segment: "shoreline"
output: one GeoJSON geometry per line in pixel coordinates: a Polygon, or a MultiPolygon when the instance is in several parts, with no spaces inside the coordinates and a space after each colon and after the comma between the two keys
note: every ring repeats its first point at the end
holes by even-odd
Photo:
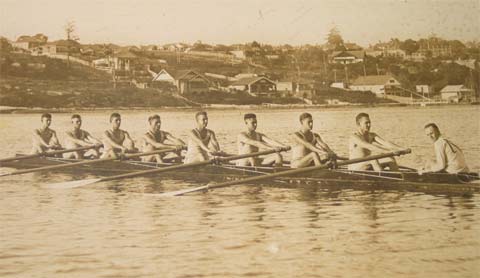
{"type": "Polygon", "coordinates": [[[232,109],[239,110],[254,110],[259,109],[274,110],[297,109],[303,108],[308,109],[320,108],[325,109],[345,108],[386,107],[396,108],[399,107],[405,107],[452,106],[458,106],[475,105],[468,103],[461,103],[449,104],[445,103],[435,104],[428,104],[424,106],[417,104],[389,103],[379,103],[375,104],[340,104],[336,105],[326,104],[313,105],[303,104],[273,104],[251,105],[236,105],[214,104],[205,104],[200,107],[196,106],[183,106],[173,107],[169,106],[149,107],[73,107],[69,108],[65,107],[62,108],[22,107],[0,106],[0,114],[30,114],[50,112],[59,113],[71,113],[76,111],[91,112],[106,111],[119,110],[123,111],[127,110],[136,111],[167,110],[186,110],[184,111],[205,109],[208,110],[228,110],[232,109]]]}

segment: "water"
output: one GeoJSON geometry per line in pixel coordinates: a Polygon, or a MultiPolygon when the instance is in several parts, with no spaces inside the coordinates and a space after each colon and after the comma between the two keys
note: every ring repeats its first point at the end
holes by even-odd
{"type": "MultiPolygon", "coordinates": [[[[209,193],[166,199],[160,199],[144,192],[161,192],[195,186],[184,182],[154,178],[141,178],[109,182],[72,190],[45,189],[44,184],[77,178],[92,178],[91,174],[74,177],[66,174],[36,173],[19,176],[5,177],[0,180],[0,277],[329,277],[476,277],[480,274],[479,196],[437,195],[399,191],[324,190],[317,188],[291,188],[244,186],[220,189],[209,193]]],[[[314,116],[314,129],[340,154],[347,154],[347,137],[355,128],[353,117],[362,110],[370,113],[374,131],[398,144],[412,148],[413,154],[399,158],[401,163],[410,166],[420,166],[423,159],[433,157],[432,145],[423,134],[422,126],[429,121],[436,121],[446,136],[463,148],[471,169],[480,171],[479,108],[472,106],[434,108],[388,108],[321,110],[310,111],[314,116]]],[[[30,132],[39,122],[38,115],[0,115],[0,123],[3,146],[0,157],[6,157],[30,147],[30,132]]],[[[257,111],[260,130],[288,144],[288,133],[297,129],[300,110],[257,111]]],[[[242,128],[242,111],[210,111],[210,127],[216,131],[219,142],[227,151],[234,152],[236,135],[242,128]]],[[[165,129],[182,138],[193,124],[193,111],[161,112],[165,129]]],[[[145,131],[147,111],[123,112],[123,126],[136,139],[145,131]]],[[[98,137],[108,126],[108,112],[83,113],[85,128],[98,137]]],[[[54,114],[53,127],[59,132],[68,128],[69,114],[54,114]]]]}

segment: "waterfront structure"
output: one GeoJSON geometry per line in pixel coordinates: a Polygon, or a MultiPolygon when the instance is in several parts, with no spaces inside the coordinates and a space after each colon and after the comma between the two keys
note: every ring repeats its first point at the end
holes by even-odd
{"type": "Polygon", "coordinates": [[[366,76],[361,76],[354,80],[349,86],[350,89],[358,91],[370,91],[376,94],[377,97],[384,97],[388,94],[394,94],[397,88],[401,86],[400,82],[390,75],[370,75],[366,76]]]}
{"type": "Polygon", "coordinates": [[[261,95],[269,95],[277,93],[277,84],[273,81],[266,77],[247,77],[238,80],[230,85],[229,88],[234,90],[247,92],[252,95],[258,96],[261,95]]]}
{"type": "Polygon", "coordinates": [[[442,101],[443,100],[445,100],[452,103],[456,103],[464,101],[468,101],[471,99],[473,92],[472,90],[467,88],[463,85],[446,85],[440,92],[442,101]]]}

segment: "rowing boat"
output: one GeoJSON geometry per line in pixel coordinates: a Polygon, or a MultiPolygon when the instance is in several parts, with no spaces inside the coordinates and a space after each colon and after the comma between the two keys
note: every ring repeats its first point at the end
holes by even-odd
{"type": "MultiPolygon", "coordinates": [[[[430,192],[480,192],[480,181],[478,173],[449,174],[445,173],[427,173],[420,175],[411,169],[402,169],[397,172],[354,171],[344,168],[321,170],[305,174],[278,178],[273,182],[268,182],[269,185],[273,183],[283,186],[316,186],[332,188],[372,189],[380,188],[385,189],[430,192]]],[[[259,167],[239,166],[226,163],[224,164],[217,164],[199,168],[174,171],[163,175],[171,178],[197,182],[223,181],[240,179],[251,176],[269,174],[291,169],[287,167],[259,167]]],[[[110,175],[165,167],[173,165],[168,163],[162,164],[128,160],[129,161],[107,161],[96,164],[62,169],[61,171],[70,173],[85,172],[101,175],[110,175]]],[[[20,169],[24,169],[78,162],[79,160],[48,157],[39,157],[26,160],[19,160],[3,163],[2,166],[20,169]]]]}

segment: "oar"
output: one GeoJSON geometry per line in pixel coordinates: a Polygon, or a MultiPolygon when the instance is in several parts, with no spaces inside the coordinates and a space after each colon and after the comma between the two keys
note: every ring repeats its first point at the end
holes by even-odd
{"type": "MultiPolygon", "coordinates": [[[[178,196],[190,193],[212,189],[231,186],[241,184],[275,178],[278,177],[292,175],[309,172],[317,170],[324,169],[330,167],[330,165],[317,165],[319,166],[314,166],[289,170],[284,171],[260,176],[256,176],[239,180],[230,181],[222,183],[215,184],[202,186],[183,190],[169,192],[165,193],[157,194],[157,196],[164,197],[178,196]]],[[[402,155],[410,153],[412,151],[409,149],[399,151],[376,155],[370,156],[363,158],[353,159],[340,162],[337,163],[337,166],[341,166],[363,162],[373,160],[389,157],[402,155]]]]}
{"type": "Polygon", "coordinates": [[[37,168],[21,170],[18,170],[1,174],[0,173],[0,177],[7,176],[16,175],[35,172],[50,170],[54,170],[64,168],[76,166],[86,165],[98,163],[108,161],[133,158],[143,156],[159,154],[178,150],[175,148],[168,148],[159,150],[155,151],[147,152],[140,153],[126,154],[120,157],[114,157],[104,158],[92,160],[88,160],[70,163],[67,163],[59,165],[46,166],[37,168]]]}
{"type": "Polygon", "coordinates": [[[182,164],[160,168],[140,171],[118,175],[94,179],[88,179],[73,181],[51,184],[47,187],[54,188],[72,188],[84,186],[100,182],[140,176],[159,173],[181,169],[197,167],[204,166],[215,163],[220,162],[224,162],[263,155],[271,154],[280,151],[286,151],[290,150],[290,147],[287,147],[279,149],[274,149],[258,152],[247,154],[232,156],[222,157],[218,157],[205,161],[182,164]]]}
{"type": "Polygon", "coordinates": [[[29,159],[39,157],[48,156],[52,156],[65,153],[72,152],[87,150],[103,146],[101,145],[96,145],[92,146],[87,146],[69,149],[58,150],[47,152],[46,152],[35,154],[20,156],[13,157],[0,159],[0,166],[2,162],[6,162],[20,160],[29,159]]]}

